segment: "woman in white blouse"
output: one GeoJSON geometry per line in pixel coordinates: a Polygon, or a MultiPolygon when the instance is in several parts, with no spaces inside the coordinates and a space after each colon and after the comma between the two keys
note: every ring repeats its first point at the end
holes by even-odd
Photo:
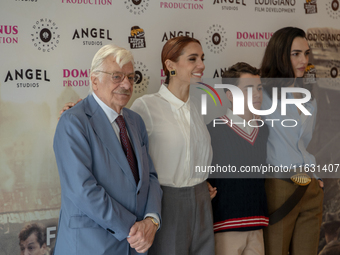
{"type": "MultiPolygon", "coordinates": [[[[163,69],[167,77],[166,81],[155,94],[145,95],[137,99],[130,108],[141,115],[145,123],[149,138],[149,153],[154,163],[163,192],[162,207],[162,227],[155,237],[154,242],[149,251],[150,255],[157,254],[168,255],[181,254],[192,254],[199,255],[214,254],[214,243],[210,197],[206,181],[208,174],[196,174],[193,167],[211,164],[212,154],[209,134],[201,116],[189,97],[190,80],[200,80],[205,68],[204,62],[204,55],[200,42],[193,38],[181,36],[169,40],[164,46],[162,52],[162,59],[163,69]]],[[[215,196],[216,190],[210,187],[211,196],[215,196]]]]}

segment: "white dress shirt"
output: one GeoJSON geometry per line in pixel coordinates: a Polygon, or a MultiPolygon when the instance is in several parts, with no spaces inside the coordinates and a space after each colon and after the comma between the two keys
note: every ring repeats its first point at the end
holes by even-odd
{"type": "MultiPolygon", "coordinates": [[[[102,109],[106,115],[112,126],[114,130],[119,141],[120,143],[120,130],[118,125],[115,121],[115,119],[120,115],[112,109],[99,99],[97,95],[93,92],[92,94],[94,98],[99,105],[102,109]]],[[[121,111],[121,115],[123,116],[123,108],[121,111]]],[[[129,137],[129,134],[128,135],[129,137]]],[[[130,140],[130,137],[129,138],[130,140]]]]}
{"type": "Polygon", "coordinates": [[[162,85],[158,93],[143,96],[135,100],[131,109],[141,115],[145,123],[149,138],[149,152],[155,167],[161,185],[173,187],[184,187],[193,186],[202,182],[207,179],[209,173],[195,172],[195,166],[210,166],[212,158],[212,152],[210,136],[202,117],[197,109],[189,98],[187,102],[183,102],[171,93],[165,85],[162,85]]]}

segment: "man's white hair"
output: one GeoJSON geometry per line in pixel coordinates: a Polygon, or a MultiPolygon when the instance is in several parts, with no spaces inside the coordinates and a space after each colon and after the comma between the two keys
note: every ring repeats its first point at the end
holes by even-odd
{"type": "MultiPolygon", "coordinates": [[[[112,55],[115,59],[115,61],[121,68],[126,64],[130,62],[134,65],[134,59],[132,53],[124,48],[112,44],[108,44],[99,49],[95,55],[92,61],[90,75],[90,77],[93,75],[100,78],[100,74],[101,76],[103,74],[97,71],[108,71],[106,70],[102,70],[101,68],[103,64],[104,61],[107,57],[112,55]]],[[[90,86],[89,93],[91,94],[93,91],[92,85],[91,78],[90,79],[90,86]]]]}

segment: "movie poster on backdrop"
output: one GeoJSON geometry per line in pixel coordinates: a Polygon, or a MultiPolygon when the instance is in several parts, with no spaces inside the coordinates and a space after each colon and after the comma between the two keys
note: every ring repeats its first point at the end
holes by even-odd
{"type": "MultiPolygon", "coordinates": [[[[339,131],[340,119],[339,114],[340,104],[338,99],[340,95],[340,30],[332,27],[313,27],[306,29],[307,39],[311,49],[311,54],[310,61],[313,65],[316,71],[316,76],[320,78],[317,86],[314,91],[318,106],[318,111],[316,125],[312,140],[308,148],[315,156],[318,165],[323,166],[330,166],[331,163],[340,163],[340,129],[339,131]]],[[[325,186],[323,208],[323,225],[321,229],[319,249],[320,251],[329,241],[330,232],[332,235],[337,231],[329,225],[337,226],[337,219],[340,215],[340,179],[336,178],[324,178],[324,182],[325,186]],[[325,237],[326,232],[328,235],[328,241],[325,237]],[[329,217],[333,215],[331,220],[329,217]]]]}

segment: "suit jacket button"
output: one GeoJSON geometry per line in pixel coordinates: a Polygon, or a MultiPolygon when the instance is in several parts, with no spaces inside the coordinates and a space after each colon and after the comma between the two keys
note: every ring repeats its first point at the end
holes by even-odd
{"type": "Polygon", "coordinates": [[[138,191],[137,194],[138,196],[140,193],[140,191],[138,191]]]}

